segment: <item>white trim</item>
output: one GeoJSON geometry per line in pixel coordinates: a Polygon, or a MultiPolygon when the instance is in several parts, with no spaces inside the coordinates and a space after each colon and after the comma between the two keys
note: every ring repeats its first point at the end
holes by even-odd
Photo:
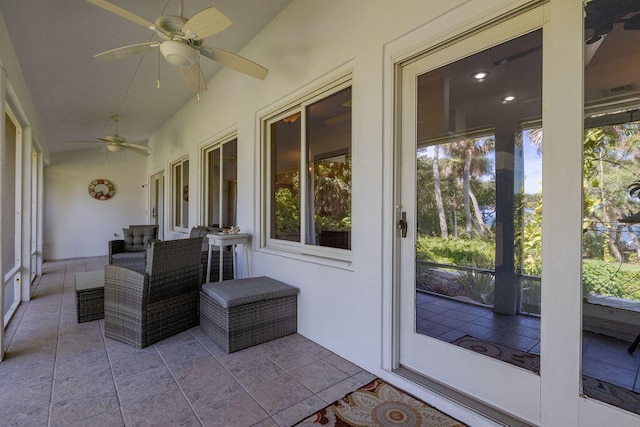
{"type": "MultiPolygon", "coordinates": [[[[307,219],[306,204],[306,174],[300,174],[300,240],[295,242],[276,239],[270,237],[272,202],[270,195],[271,181],[271,126],[285,118],[295,114],[300,114],[301,128],[301,149],[299,170],[303,171],[306,167],[306,145],[304,140],[305,128],[306,106],[320,101],[347,88],[353,88],[353,71],[350,64],[342,66],[328,76],[311,84],[307,90],[301,89],[266,108],[257,113],[257,120],[259,131],[259,164],[258,175],[259,201],[257,209],[258,226],[257,227],[256,250],[274,254],[281,252],[286,256],[294,256],[303,260],[310,258],[321,258],[320,264],[333,265],[337,262],[342,266],[351,266],[353,259],[352,249],[348,250],[306,244],[306,223],[307,219]]],[[[353,146],[350,152],[353,156],[353,146]]]]}
{"type": "MultiPolygon", "coordinates": [[[[188,153],[177,157],[174,160],[169,162],[169,183],[170,187],[168,192],[169,196],[170,215],[169,222],[168,232],[180,234],[189,234],[189,224],[185,227],[175,225],[176,219],[176,207],[175,203],[176,197],[175,190],[176,185],[175,169],[177,165],[180,165],[182,176],[180,179],[180,187],[183,188],[184,186],[183,180],[184,176],[184,163],[190,161],[190,157],[188,153]]],[[[189,191],[191,194],[191,183],[189,183],[189,191]]],[[[181,214],[184,218],[184,213],[181,208],[181,214]]],[[[189,168],[189,177],[191,173],[191,168],[189,168]]],[[[187,203],[191,204],[191,197],[187,203]]],[[[188,220],[189,216],[187,215],[186,219],[188,220]]]]}
{"type": "MultiPolygon", "coordinates": [[[[209,182],[209,166],[207,160],[208,154],[218,149],[220,150],[220,163],[221,167],[220,174],[220,185],[222,185],[222,174],[224,169],[223,148],[225,144],[236,141],[236,155],[238,155],[238,136],[237,127],[222,132],[208,142],[200,144],[199,159],[199,168],[201,185],[200,192],[200,207],[199,220],[198,224],[203,225],[208,225],[208,208],[209,202],[208,198],[209,182]]],[[[220,198],[217,203],[218,207],[218,216],[222,219],[222,206],[220,198]]],[[[237,160],[236,158],[236,176],[237,174],[237,160]]]]}

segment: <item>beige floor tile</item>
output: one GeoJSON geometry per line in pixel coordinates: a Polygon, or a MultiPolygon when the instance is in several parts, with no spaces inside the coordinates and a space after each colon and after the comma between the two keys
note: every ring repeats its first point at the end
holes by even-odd
{"type": "Polygon", "coordinates": [[[11,394],[0,394],[1,424],[21,426],[83,426],[100,427],[176,425],[195,426],[244,426],[271,427],[289,425],[306,417],[327,404],[322,398],[369,379],[370,374],[361,370],[354,376],[341,382],[335,377],[355,372],[359,368],[299,334],[295,334],[227,355],[199,326],[141,350],[104,336],[104,319],[77,324],[74,282],[75,272],[102,269],[107,257],[45,263],[45,275],[36,279],[32,288],[33,301],[21,305],[7,327],[7,355],[0,365],[0,389],[11,389],[11,394]],[[287,372],[294,372],[314,388],[326,388],[317,396],[287,372]],[[327,388],[319,377],[321,372],[338,385],[327,388]]]}
{"type": "Polygon", "coordinates": [[[186,427],[195,426],[202,426],[180,391],[176,389],[157,394],[153,394],[145,399],[135,402],[128,402],[127,406],[123,405],[122,410],[125,423],[128,426],[182,426],[186,427]]]}
{"type": "Polygon", "coordinates": [[[253,425],[268,418],[268,414],[264,410],[247,392],[210,404],[195,404],[194,408],[203,425],[209,427],[244,427],[253,425]]]}
{"type": "Polygon", "coordinates": [[[291,426],[323,408],[327,405],[322,399],[314,395],[285,409],[277,414],[273,415],[273,419],[277,422],[279,426],[286,427],[291,426]]]}
{"type": "Polygon", "coordinates": [[[306,387],[315,393],[319,392],[340,382],[348,377],[348,375],[329,363],[323,360],[319,360],[308,365],[302,367],[292,372],[291,375],[299,381],[306,387]]]}
{"type": "Polygon", "coordinates": [[[86,396],[78,397],[67,397],[57,400],[51,401],[50,427],[63,426],[84,420],[106,412],[111,412],[117,409],[119,404],[117,396],[114,389],[110,389],[99,392],[93,393],[86,396]]]}
{"type": "Polygon", "coordinates": [[[353,377],[350,377],[316,394],[321,398],[326,404],[330,404],[362,386],[361,382],[357,380],[353,377]]]}
{"type": "Polygon", "coordinates": [[[278,413],[312,396],[313,394],[309,389],[305,387],[288,374],[284,374],[273,380],[248,387],[248,391],[251,396],[271,415],[278,413]]]}

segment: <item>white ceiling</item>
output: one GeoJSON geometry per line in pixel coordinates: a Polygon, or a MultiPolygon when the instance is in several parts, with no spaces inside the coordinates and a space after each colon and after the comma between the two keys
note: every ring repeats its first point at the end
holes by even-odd
{"type": "MultiPolygon", "coordinates": [[[[92,58],[95,54],[119,47],[158,39],[154,32],[108,12],[82,0],[0,0],[0,8],[38,113],[45,141],[51,153],[81,149],[100,149],[102,145],[71,143],[67,141],[92,139],[113,134],[115,130],[109,117],[120,114],[119,133],[131,142],[146,144],[146,140],[170,117],[195,95],[187,89],[179,68],[167,63],[156,51],[115,61],[105,62],[92,58]],[[160,75],[160,90],[155,86],[160,75]]],[[[214,6],[233,20],[233,25],[224,31],[206,39],[206,44],[237,53],[292,0],[184,0],[184,16],[188,18],[206,7],[214,6]]],[[[115,4],[153,22],[161,15],[178,15],[178,0],[109,0],[115,4]]],[[[203,57],[201,63],[206,82],[210,80],[222,66],[213,61],[203,57]]],[[[260,62],[264,67],[269,68],[269,63],[260,62]]]]}

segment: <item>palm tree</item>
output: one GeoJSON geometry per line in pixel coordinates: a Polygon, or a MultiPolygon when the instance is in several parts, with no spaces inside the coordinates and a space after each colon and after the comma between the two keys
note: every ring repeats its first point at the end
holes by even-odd
{"type": "Polygon", "coordinates": [[[464,211],[466,223],[466,229],[468,237],[473,237],[474,231],[473,225],[475,220],[478,232],[483,236],[488,232],[478,205],[477,200],[471,189],[471,178],[474,177],[478,178],[489,173],[490,164],[484,156],[486,154],[492,151],[494,146],[494,140],[491,136],[490,138],[478,138],[462,140],[450,143],[444,148],[445,152],[458,162],[462,167],[462,182],[464,211]],[[472,204],[475,216],[471,214],[472,204]]]}
{"type": "Polygon", "coordinates": [[[439,156],[440,146],[435,144],[434,148],[433,163],[432,167],[433,171],[434,191],[437,208],[440,227],[441,233],[441,237],[448,238],[448,232],[446,218],[442,199],[441,190],[440,174],[439,165],[439,156]]]}

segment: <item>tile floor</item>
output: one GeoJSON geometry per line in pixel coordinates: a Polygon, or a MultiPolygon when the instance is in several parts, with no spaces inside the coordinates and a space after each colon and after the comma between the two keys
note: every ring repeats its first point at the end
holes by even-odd
{"type": "Polygon", "coordinates": [[[45,274],[34,282],[32,301],[21,305],[6,328],[7,355],[0,365],[0,411],[3,426],[193,426],[288,426],[301,420],[346,394],[373,380],[373,375],[298,334],[293,335],[227,355],[196,327],[144,349],[137,349],[104,337],[102,320],[77,324],[76,319],[74,273],[104,268],[105,256],[45,263],[45,274]]]}
{"type": "MultiPolygon", "coordinates": [[[[519,315],[515,316],[500,315],[485,307],[468,304],[430,294],[418,292],[417,297],[417,328],[418,332],[450,342],[467,335],[476,337],[531,353],[540,354],[540,318],[519,315]]],[[[606,336],[583,332],[583,356],[582,365],[584,374],[600,380],[615,384],[640,393],[640,348],[632,356],[626,351],[630,343],[606,336]]]]}

